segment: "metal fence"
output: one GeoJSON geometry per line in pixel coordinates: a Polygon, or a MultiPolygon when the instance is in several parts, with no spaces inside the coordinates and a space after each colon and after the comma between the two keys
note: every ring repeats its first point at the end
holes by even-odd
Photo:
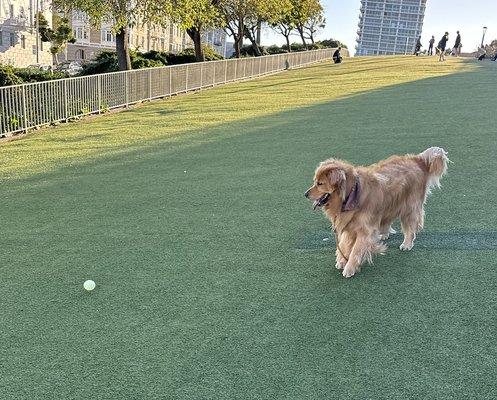
{"type": "Polygon", "coordinates": [[[8,136],[44,125],[65,121],[86,115],[99,113],[147,100],[171,96],[176,94],[273,73],[286,69],[314,63],[332,56],[334,49],[322,49],[311,51],[281,54],[252,58],[232,59],[143,69],[64,79],[35,83],[10,86],[0,88],[0,137],[8,136]]]}

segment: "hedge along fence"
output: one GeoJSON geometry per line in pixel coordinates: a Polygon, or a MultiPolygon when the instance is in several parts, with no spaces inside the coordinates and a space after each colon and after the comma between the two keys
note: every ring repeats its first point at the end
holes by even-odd
{"type": "Polygon", "coordinates": [[[147,100],[170,96],[199,89],[278,72],[289,68],[302,66],[330,58],[335,50],[330,48],[303,52],[281,54],[252,58],[233,59],[204,62],[110,73],[9,86],[0,88],[0,137],[5,137],[45,125],[66,121],[86,115],[102,113],[112,109],[123,107],[147,100]]]}

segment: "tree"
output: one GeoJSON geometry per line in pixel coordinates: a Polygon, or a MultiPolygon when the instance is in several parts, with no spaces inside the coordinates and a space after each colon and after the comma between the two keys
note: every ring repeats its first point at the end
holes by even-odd
{"type": "Polygon", "coordinates": [[[244,36],[249,39],[256,55],[259,56],[262,55],[258,38],[263,24],[273,25],[291,10],[291,4],[290,0],[253,0],[251,6],[251,13],[246,17],[244,36]]]}
{"type": "Polygon", "coordinates": [[[285,38],[287,46],[288,52],[291,52],[290,36],[295,29],[296,28],[295,21],[293,18],[293,12],[292,14],[293,9],[292,4],[285,12],[281,13],[278,19],[271,24],[272,28],[278,33],[282,34],[285,38]]]}
{"type": "Polygon", "coordinates": [[[219,8],[225,20],[225,29],[227,33],[233,36],[235,43],[235,56],[240,58],[240,50],[243,42],[243,38],[246,37],[250,40],[256,54],[261,55],[259,45],[257,42],[257,31],[263,23],[273,23],[277,20],[279,15],[291,6],[290,0],[220,0],[219,4],[219,8]]]}
{"type": "Polygon", "coordinates": [[[322,15],[323,9],[319,1],[320,0],[292,0],[292,20],[294,21],[296,29],[298,32],[305,47],[307,47],[305,35],[305,26],[311,18],[316,18],[320,15],[322,15]]]}
{"type": "Polygon", "coordinates": [[[221,0],[158,0],[154,2],[155,8],[151,13],[149,9],[149,20],[157,22],[160,25],[164,25],[166,22],[171,21],[178,23],[187,33],[194,43],[195,55],[197,61],[204,61],[204,57],[202,43],[202,33],[207,29],[223,26],[223,20],[218,5],[221,0]]]}
{"type": "Polygon", "coordinates": [[[54,9],[69,12],[72,10],[79,10],[86,13],[94,26],[100,26],[102,21],[107,21],[112,22],[116,41],[116,50],[118,58],[119,70],[127,70],[131,69],[131,63],[128,44],[129,28],[138,23],[142,23],[146,22],[145,18],[149,13],[149,9],[154,6],[155,0],[141,0],[137,1],[121,0],[53,0],[53,5],[54,9]]]}
{"type": "Polygon", "coordinates": [[[51,42],[50,52],[53,56],[53,61],[56,66],[58,63],[58,54],[63,51],[68,43],[74,43],[76,40],[74,36],[72,28],[70,26],[67,18],[53,13],[53,29],[49,26],[48,22],[42,13],[40,11],[36,17],[38,20],[38,28],[42,42],[51,42]]]}
{"type": "Polygon", "coordinates": [[[239,58],[241,54],[240,52],[245,31],[245,21],[248,14],[249,16],[251,11],[248,4],[251,0],[247,1],[241,0],[221,0],[219,6],[220,13],[223,16],[225,29],[227,33],[234,37],[234,42],[235,57],[239,58]]]}
{"type": "Polygon", "coordinates": [[[319,14],[310,17],[303,25],[306,38],[308,38],[313,45],[316,42],[314,37],[317,32],[325,27],[326,23],[326,18],[325,20],[322,10],[319,14]]]}

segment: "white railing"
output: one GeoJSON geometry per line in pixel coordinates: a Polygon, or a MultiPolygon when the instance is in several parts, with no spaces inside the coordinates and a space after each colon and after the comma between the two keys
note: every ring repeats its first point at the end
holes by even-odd
{"type": "Polygon", "coordinates": [[[199,89],[273,73],[289,68],[302,66],[331,58],[334,48],[281,54],[267,56],[194,63],[109,73],[26,84],[0,87],[0,137],[8,136],[44,125],[62,122],[90,114],[95,114],[147,100],[169,96],[199,89]]]}

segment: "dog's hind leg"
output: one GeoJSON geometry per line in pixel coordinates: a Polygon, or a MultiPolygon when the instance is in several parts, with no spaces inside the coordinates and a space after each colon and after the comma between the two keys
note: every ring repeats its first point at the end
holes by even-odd
{"type": "Polygon", "coordinates": [[[382,220],[380,226],[380,231],[379,229],[380,235],[379,234],[380,240],[386,240],[389,238],[390,234],[394,234],[397,232],[391,227],[392,221],[388,220],[382,220]]]}
{"type": "Polygon", "coordinates": [[[405,215],[401,216],[401,225],[404,236],[403,242],[400,246],[401,250],[407,251],[412,249],[414,245],[414,241],[416,237],[416,233],[422,229],[424,222],[424,210],[422,206],[416,209],[405,215]]]}

